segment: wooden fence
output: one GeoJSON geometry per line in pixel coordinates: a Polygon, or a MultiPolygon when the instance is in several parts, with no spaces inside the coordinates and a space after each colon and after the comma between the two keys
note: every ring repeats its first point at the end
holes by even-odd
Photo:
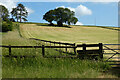
{"type": "MultiPolygon", "coordinates": [[[[41,41],[40,42],[41,45],[46,45],[44,46],[48,45],[46,46],[53,46],[51,45],[56,46],[56,45],[59,46],[67,46],[65,47],[70,46],[76,46],[76,44],[74,43],[67,43],[63,42],[51,41],[39,39],[33,38],[28,38],[31,40],[41,41]],[[42,43],[44,44],[41,44],[42,43]]],[[[75,55],[77,54],[72,54],[68,52],[71,51],[72,48],[65,48],[65,52],[63,49],[59,48],[60,49],[55,49],[56,51],[66,53],[70,55],[75,55]]],[[[72,52],[74,52],[73,50],[72,52]]]]}
{"type": "Polygon", "coordinates": [[[106,60],[105,61],[110,63],[110,66],[111,64],[113,68],[117,68],[116,67],[120,68],[120,51],[119,53],[120,49],[120,46],[119,48],[120,44],[104,44],[103,46],[104,50],[103,48],[104,52],[104,57],[106,57],[106,60]],[[113,46],[116,47],[118,48],[113,48],[113,46]]]}
{"type": "Polygon", "coordinates": [[[59,42],[53,41],[43,40],[34,38],[30,38],[28,39],[40,41],[47,43],[49,43],[51,44],[49,45],[54,44],[54,46],[57,44],[62,45],[71,46],[75,46],[75,43],[69,43],[59,42]]]}
{"type": "MultiPolygon", "coordinates": [[[[99,43],[99,44],[80,44],[80,45],[77,45],[77,48],[82,47],[82,50],[77,50],[77,52],[79,56],[84,56],[87,55],[89,57],[95,58],[96,57],[99,56],[99,58],[101,58],[102,59],[103,58],[103,44],[102,43],[99,43]],[[92,48],[92,47],[98,47],[99,49],[90,49],[90,50],[87,50],[87,47],[92,48]],[[89,56],[88,55],[89,55],[89,56]]],[[[97,58],[96,59],[97,59],[97,58]]]]}
{"type": "Polygon", "coordinates": [[[75,57],[81,57],[83,56],[78,56],[77,53],[79,54],[80,53],[86,53],[83,55],[90,54],[91,56],[91,53],[96,53],[93,55],[98,54],[99,57],[100,55],[100,58],[103,58],[102,47],[102,43],[98,43],[100,44],[80,44],[76,46],[75,45],[73,46],[74,45],[70,46],[54,46],[56,45],[52,46],[51,45],[49,46],[44,46],[46,45],[38,46],[10,46],[12,45],[6,46],[4,45],[0,46],[1,47],[8,48],[9,50],[9,56],[13,55],[11,54],[12,50],[12,48],[41,48],[42,50],[42,55],[45,56],[45,49],[48,48],[56,49],[56,48],[60,49],[58,48],[62,49],[61,48],[63,49],[64,47],[66,49],[66,53],[67,53],[67,49],[73,48],[72,49],[73,51],[71,52],[75,53],[73,54],[77,56],[75,57]],[[87,47],[99,47],[99,49],[95,50],[91,49],[93,50],[86,50],[87,47]],[[78,50],[76,49],[80,47],[84,49],[82,50],[78,50]]]}
{"type": "MultiPolygon", "coordinates": [[[[97,53],[97,56],[101,57],[99,58],[104,58],[105,60],[105,55],[109,55],[110,56],[106,57],[106,62],[113,62],[109,65],[118,65],[116,66],[120,65],[120,58],[119,54],[120,55],[119,51],[120,49],[118,48],[113,48],[109,46],[119,46],[120,44],[101,44],[103,43],[95,44],[79,44],[77,45],[69,43],[63,43],[59,42],[45,41],[44,39],[44,42],[47,42],[55,44],[59,44],[70,45],[68,46],[63,46],[59,45],[59,46],[54,45],[52,46],[53,45],[47,46],[48,45],[34,46],[14,46],[8,45],[10,46],[0,45],[0,47],[7,48],[9,49],[9,55],[7,56],[12,56],[12,48],[41,48],[42,50],[42,56],[45,57],[46,57],[45,49],[48,48],[57,49],[55,48],[59,49],[63,48],[61,49],[66,49],[66,53],[68,48],[69,50],[71,47],[73,51],[76,56],[76,58],[84,57],[80,55],[84,55],[88,54],[87,55],[89,54],[93,56],[94,55],[95,57],[97,53]],[[90,48],[94,47],[98,47],[98,49],[92,49],[88,50],[86,49],[90,47],[90,48]],[[111,60],[115,58],[116,58],[118,59],[116,60],[111,60]],[[107,52],[106,54],[106,51],[113,51],[111,52],[107,52]],[[118,57],[114,57],[117,55],[118,55],[118,57]],[[79,50],[79,48],[81,49],[83,50],[79,50]],[[116,63],[113,63],[114,62],[116,63]]],[[[59,58],[64,57],[66,58],[67,56],[57,56],[59,57],[59,58]]],[[[58,57],[56,56],[54,56],[52,57],[58,57]]],[[[68,56],[68,57],[72,58],[70,57],[72,56],[68,56]]]]}
{"type": "Polygon", "coordinates": [[[74,46],[43,46],[45,45],[39,46],[14,46],[8,45],[10,46],[1,45],[0,47],[8,48],[9,50],[9,56],[12,56],[11,52],[12,54],[12,48],[41,48],[42,50],[42,54],[44,58],[45,56],[45,48],[54,48],[52,49],[57,48],[73,48],[74,49],[74,53],[76,56],[76,48],[78,47],[74,46]]]}

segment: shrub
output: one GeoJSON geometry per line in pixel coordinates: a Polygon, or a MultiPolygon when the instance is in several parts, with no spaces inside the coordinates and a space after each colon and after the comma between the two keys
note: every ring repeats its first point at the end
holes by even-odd
{"type": "Polygon", "coordinates": [[[15,19],[14,18],[10,18],[10,21],[15,22],[15,19]]]}
{"type": "Polygon", "coordinates": [[[8,22],[2,22],[2,32],[12,31],[12,22],[8,21],[10,22],[6,21],[8,22]]]}

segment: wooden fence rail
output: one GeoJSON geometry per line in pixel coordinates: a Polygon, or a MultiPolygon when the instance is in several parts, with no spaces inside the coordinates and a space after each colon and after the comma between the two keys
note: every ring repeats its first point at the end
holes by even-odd
{"type": "MultiPolygon", "coordinates": [[[[62,47],[59,43],[59,46],[54,46],[56,45],[52,46],[51,45],[49,46],[44,46],[46,45],[38,46],[13,46],[9,45],[9,46],[4,45],[0,45],[0,47],[10,48],[9,49],[9,55],[11,55],[11,49],[14,48],[42,48],[42,55],[45,56],[45,48],[54,48],[52,49],[56,48],[54,49],[59,48],[60,49],[65,48],[65,52],[67,53],[68,48],[72,48],[72,49],[74,53],[75,56],[78,52],[78,54],[81,53],[79,54],[84,53],[86,53],[82,55],[84,55],[94,53],[92,54],[97,54],[101,57],[99,58],[103,58],[103,50],[102,43],[96,44],[83,44],[75,45],[75,43],[73,47],[73,45],[71,46],[67,46],[66,42],[64,47],[63,45],[62,47]],[[90,50],[85,49],[88,47],[99,47],[99,49],[95,50],[92,49],[90,50]],[[75,49],[78,48],[79,47],[83,48],[83,50],[79,50],[75,49]]],[[[63,44],[63,43],[62,42],[62,44],[63,44]]]]}
{"type": "MultiPolygon", "coordinates": [[[[42,46],[3,46],[5,45],[1,46],[0,44],[0,47],[10,48],[8,47],[15,48],[42,48],[42,46]]],[[[78,48],[75,46],[43,46],[46,48],[78,48]]]]}
{"type": "Polygon", "coordinates": [[[97,54],[101,57],[99,58],[103,58],[103,53],[104,55],[113,54],[111,57],[109,57],[107,61],[112,58],[113,58],[114,55],[119,54],[120,54],[120,53],[119,53],[116,51],[114,50],[120,50],[118,49],[112,49],[106,46],[107,45],[120,45],[118,44],[101,44],[103,43],[95,44],[81,44],[75,45],[75,43],[73,47],[73,45],[71,46],[67,46],[67,45],[65,42],[66,45],[63,45],[59,44],[58,46],[54,45],[46,46],[47,45],[35,46],[13,46],[9,45],[9,46],[4,45],[0,45],[0,47],[8,48],[9,50],[9,55],[11,55],[12,49],[13,48],[41,48],[42,49],[42,53],[43,57],[45,54],[45,50],[46,48],[50,48],[57,49],[57,48],[61,50],[61,49],[65,49],[65,52],[63,53],[67,53],[68,49],[70,49],[71,48],[73,53],[74,53],[75,56],[78,52],[78,56],[79,55],[83,54],[82,55],[85,53],[86,54],[95,54],[96,55],[97,54]],[[116,53],[106,53],[108,54],[104,53],[104,50],[110,50],[114,52],[116,53]],[[96,49],[92,49],[92,46],[93,47],[99,47],[96,49]],[[90,47],[91,49],[87,50],[87,47],[90,47]],[[82,50],[79,50],[80,47],[82,50]],[[105,48],[106,49],[103,48],[104,46],[105,48]]]}
{"type": "Polygon", "coordinates": [[[39,46],[14,46],[8,45],[10,46],[0,45],[0,47],[8,48],[9,50],[9,56],[11,56],[11,51],[12,53],[11,49],[14,48],[42,48],[42,54],[44,58],[45,54],[45,48],[73,48],[74,49],[74,53],[76,56],[76,48],[78,47],[74,46],[43,46],[45,45],[39,46]]]}
{"type": "Polygon", "coordinates": [[[82,46],[89,47],[97,47],[101,45],[103,43],[98,43],[100,44],[81,44],[76,46],[79,47],[84,47],[82,46]]]}
{"type": "Polygon", "coordinates": [[[76,46],[78,47],[82,47],[82,50],[77,50],[78,54],[81,56],[87,54],[85,55],[91,54],[95,54],[93,56],[97,57],[96,56],[96,55],[100,57],[102,60],[103,56],[103,44],[101,43],[97,44],[80,44],[76,46]],[[87,50],[87,47],[99,47],[99,49],[95,49],[87,50]]]}
{"type": "Polygon", "coordinates": [[[120,44],[103,44],[106,45],[120,45],[120,44]]]}
{"type": "Polygon", "coordinates": [[[60,44],[64,45],[75,46],[75,43],[69,43],[57,42],[53,41],[43,40],[34,38],[30,38],[28,39],[34,40],[46,42],[53,43],[55,46],[55,44],[59,44],[60,46],[60,44]]]}
{"type": "MultiPolygon", "coordinates": [[[[37,39],[36,40],[44,41],[45,42],[49,42],[50,44],[50,46],[40,45],[42,46],[13,46],[9,45],[9,46],[4,45],[0,45],[0,47],[8,48],[9,50],[9,56],[12,56],[11,52],[12,54],[12,48],[41,48],[42,50],[42,56],[45,57],[45,49],[48,48],[54,48],[52,49],[56,48],[54,49],[59,48],[59,49],[63,48],[61,49],[65,48],[66,51],[66,53],[68,48],[72,48],[73,51],[76,56],[77,53],[77,57],[81,57],[81,55],[90,54],[95,54],[96,56],[96,52],[100,57],[101,58],[105,57],[103,55],[103,54],[106,55],[110,55],[111,54],[111,56],[105,61],[108,62],[120,62],[120,57],[119,56],[117,57],[114,55],[120,54],[119,52],[118,52],[120,49],[115,49],[109,47],[109,45],[111,46],[112,45],[116,45],[114,46],[120,45],[120,44],[102,44],[103,43],[95,44],[81,44],[75,45],[75,42],[74,44],[70,43],[66,43],[58,42],[49,41],[37,39]],[[100,48],[96,50],[95,49],[87,50],[87,47],[96,47],[100,48]],[[108,53],[104,53],[105,50],[111,50],[113,52],[115,53],[110,53],[112,52],[108,53]],[[117,58],[118,60],[117,61],[111,60],[109,60],[113,58],[117,58]],[[59,44],[59,46],[57,46],[54,44],[59,44]],[[54,45],[54,46],[51,45],[52,42],[54,45]],[[79,48],[82,48],[82,50],[79,50],[79,48]],[[65,46],[62,45],[63,43],[64,45],[65,46]],[[78,47],[78,51],[77,49],[78,47]],[[115,50],[119,50],[117,51],[115,50]]],[[[30,38],[33,39],[35,40],[35,38],[30,38]]],[[[53,56],[56,57],[58,56],[53,56]]],[[[67,56],[70,57],[72,56],[67,56]]],[[[64,57],[63,55],[62,57],[64,57]]]]}

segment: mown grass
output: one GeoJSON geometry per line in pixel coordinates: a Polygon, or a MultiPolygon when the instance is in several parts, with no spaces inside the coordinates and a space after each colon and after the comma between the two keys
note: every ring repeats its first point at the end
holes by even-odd
{"type": "MultiPolygon", "coordinates": [[[[12,55],[18,55],[16,56],[25,55],[31,55],[31,56],[35,55],[37,57],[33,58],[27,57],[26,58],[22,58],[18,57],[19,58],[9,57],[2,57],[2,77],[5,78],[112,78],[117,77],[117,76],[110,73],[103,73],[111,68],[107,63],[101,61],[87,60],[74,59],[68,58],[43,58],[41,53],[41,49],[12,49],[12,55]]],[[[4,34],[2,38],[3,38],[2,43],[4,45],[38,45],[39,42],[38,42],[21,37],[20,37],[19,33],[16,28],[14,30],[4,34]]],[[[52,49],[46,49],[46,54],[60,54],[59,52],[52,49]]],[[[2,53],[3,55],[7,55],[8,53],[8,49],[4,49],[3,47],[3,51],[2,53]]]]}
{"type": "Polygon", "coordinates": [[[111,43],[118,43],[118,31],[116,30],[112,30],[104,28],[99,27],[83,26],[69,26],[72,28],[53,27],[43,26],[39,26],[36,24],[24,24],[20,26],[21,34],[24,36],[22,37],[29,38],[34,38],[32,37],[45,40],[58,41],[64,42],[79,43],[106,43],[104,44],[111,43]]]}

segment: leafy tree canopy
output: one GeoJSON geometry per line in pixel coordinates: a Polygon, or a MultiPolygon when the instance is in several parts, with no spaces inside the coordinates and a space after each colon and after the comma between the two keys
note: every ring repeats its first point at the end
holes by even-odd
{"type": "Polygon", "coordinates": [[[75,16],[75,12],[71,11],[70,9],[66,8],[58,7],[60,8],[57,8],[53,10],[49,10],[49,11],[44,14],[46,15],[43,15],[43,19],[47,21],[51,24],[52,24],[52,21],[56,21],[58,26],[63,26],[63,23],[65,23],[69,25],[72,24],[76,24],[78,20],[75,16]]]}
{"type": "Polygon", "coordinates": [[[17,23],[18,21],[21,22],[23,21],[21,20],[26,21],[28,20],[26,19],[28,15],[28,13],[26,9],[23,4],[17,4],[19,5],[15,8],[13,8],[11,12],[12,18],[15,17],[13,18],[17,19],[17,23]]]}
{"type": "Polygon", "coordinates": [[[5,6],[1,5],[0,6],[0,17],[3,21],[7,21],[9,16],[9,12],[7,8],[5,6]]]}

